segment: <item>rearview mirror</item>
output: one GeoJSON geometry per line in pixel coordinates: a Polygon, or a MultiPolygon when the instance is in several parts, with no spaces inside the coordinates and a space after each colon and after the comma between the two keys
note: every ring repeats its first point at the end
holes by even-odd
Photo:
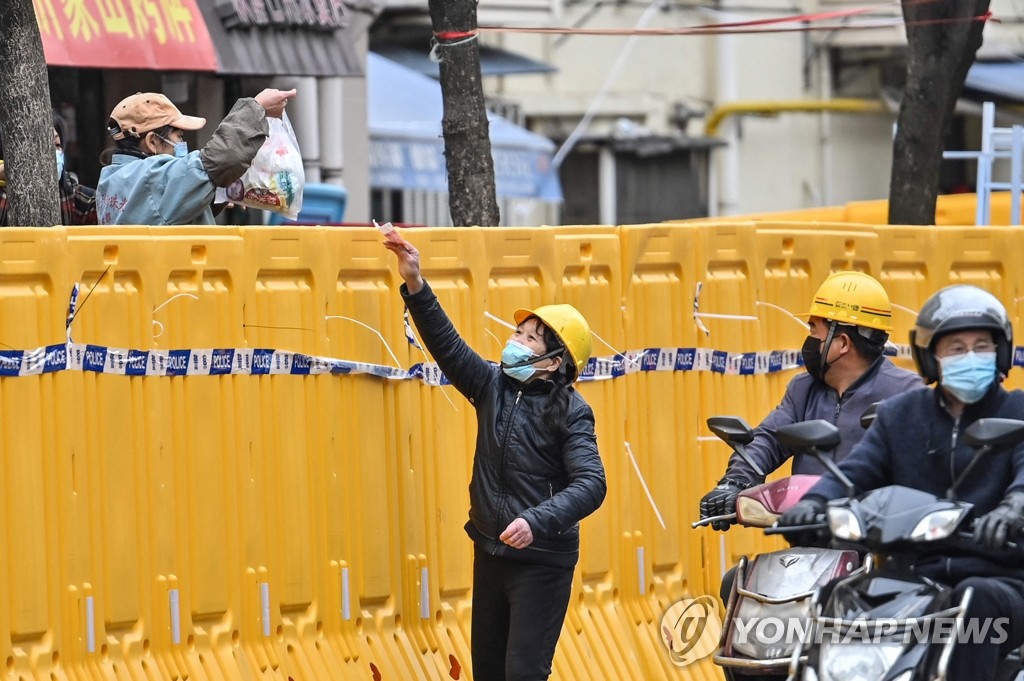
{"type": "Polygon", "coordinates": [[[973,470],[978,463],[995,448],[1015,445],[1024,440],[1024,421],[1014,419],[998,418],[981,418],[974,422],[964,431],[962,441],[975,450],[974,454],[970,462],[953,482],[947,493],[946,498],[951,500],[956,499],[956,492],[960,485],[973,470]]]}
{"type": "Polygon", "coordinates": [[[730,416],[714,416],[707,419],[708,428],[718,437],[727,443],[746,445],[753,441],[753,431],[746,421],[740,417],[730,416]]]}
{"type": "Polygon", "coordinates": [[[776,438],[780,444],[788,448],[805,450],[811,448],[828,450],[833,449],[840,443],[840,432],[836,426],[822,419],[818,419],[785,425],[777,429],[776,438]]]}
{"type": "Polygon", "coordinates": [[[863,413],[860,418],[860,424],[865,430],[869,428],[876,418],[879,402],[875,402],[870,405],[863,413]]]}
{"type": "Polygon", "coordinates": [[[818,419],[795,423],[779,427],[776,431],[776,439],[782,446],[802,451],[814,456],[822,466],[831,473],[845,486],[848,496],[855,496],[855,489],[853,483],[839,468],[831,457],[824,455],[823,451],[835,449],[840,443],[840,432],[835,425],[825,420],[818,419]]]}
{"type": "Polygon", "coordinates": [[[964,432],[963,437],[966,444],[973,448],[979,448],[984,446],[995,447],[1012,446],[1024,441],[1024,421],[1014,419],[996,418],[982,418],[971,424],[964,432]]]}

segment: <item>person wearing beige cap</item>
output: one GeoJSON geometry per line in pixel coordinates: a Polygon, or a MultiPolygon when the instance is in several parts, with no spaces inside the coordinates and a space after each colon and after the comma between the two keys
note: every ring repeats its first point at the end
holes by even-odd
{"type": "Polygon", "coordinates": [[[108,130],[115,144],[108,152],[96,191],[96,201],[100,224],[190,225],[215,224],[211,206],[217,187],[226,187],[243,175],[270,132],[265,117],[280,117],[289,101],[297,92],[266,89],[253,98],[240,98],[215,131],[211,140],[199,150],[189,152],[184,133],[205,127],[206,119],[183,114],[165,95],[158,93],[136,93],[120,101],[109,115],[108,130]]]}

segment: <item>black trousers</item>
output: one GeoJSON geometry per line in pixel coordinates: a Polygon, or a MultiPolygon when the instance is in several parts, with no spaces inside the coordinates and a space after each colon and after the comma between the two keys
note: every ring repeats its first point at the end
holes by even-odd
{"type": "Polygon", "coordinates": [[[493,556],[477,547],[475,551],[471,635],[472,667],[475,681],[543,681],[548,679],[557,642],[567,609],[572,583],[573,569],[531,564],[493,556]]]}
{"type": "MultiPolygon", "coordinates": [[[[949,681],[972,681],[984,679],[995,679],[1000,659],[1024,642],[1024,582],[1012,578],[994,577],[971,577],[960,582],[954,589],[952,603],[959,601],[967,587],[972,587],[974,591],[967,613],[967,618],[1008,618],[1004,629],[1007,640],[1001,644],[988,642],[957,644],[950,660],[949,681]]],[[[990,627],[989,631],[998,636],[1000,632],[990,627]]]]}

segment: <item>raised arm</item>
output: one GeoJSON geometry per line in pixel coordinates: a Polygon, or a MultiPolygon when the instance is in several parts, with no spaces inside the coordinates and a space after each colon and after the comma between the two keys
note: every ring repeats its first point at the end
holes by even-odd
{"type": "Polygon", "coordinates": [[[388,240],[383,244],[397,256],[399,273],[405,283],[402,288],[402,294],[414,322],[427,348],[448,380],[468,399],[475,400],[495,377],[495,369],[471,348],[458,333],[430,288],[421,276],[418,249],[401,239],[388,240]]]}

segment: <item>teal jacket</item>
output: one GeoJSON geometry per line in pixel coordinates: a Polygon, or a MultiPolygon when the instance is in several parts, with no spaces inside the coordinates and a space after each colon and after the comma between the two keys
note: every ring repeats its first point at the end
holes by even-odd
{"type": "Polygon", "coordinates": [[[204,225],[215,224],[211,206],[217,187],[226,187],[243,175],[268,135],[269,130],[264,109],[252,98],[239,100],[215,131],[212,139],[201,149],[181,158],[167,155],[141,157],[128,153],[114,153],[111,165],[102,169],[96,192],[96,203],[100,225],[204,225]]]}

